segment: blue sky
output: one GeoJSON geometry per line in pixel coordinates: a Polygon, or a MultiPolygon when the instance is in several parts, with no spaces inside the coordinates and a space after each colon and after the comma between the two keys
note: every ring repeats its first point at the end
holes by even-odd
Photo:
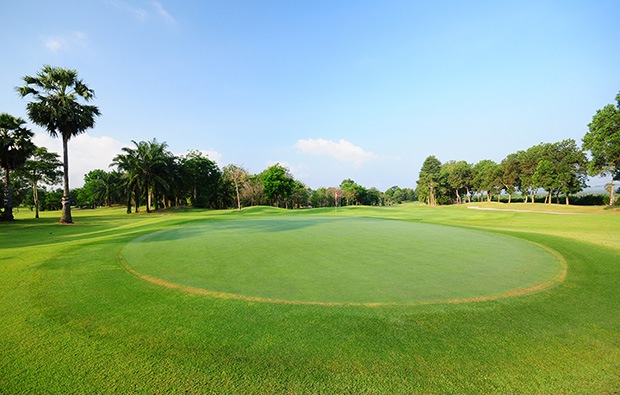
{"type": "MultiPolygon", "coordinates": [[[[96,94],[95,103],[103,113],[94,129],[70,142],[71,187],[81,186],[84,171],[106,167],[121,147],[142,140],[166,141],[171,151],[180,155],[191,149],[203,150],[221,165],[239,163],[255,174],[277,161],[289,167],[294,176],[313,188],[337,185],[347,177],[369,188],[414,187],[423,160],[433,154],[443,162],[451,159],[475,162],[485,159],[501,161],[506,155],[539,143],[572,138],[580,142],[595,111],[612,102],[620,89],[620,1],[452,2],[378,1],[228,1],[220,2],[151,0],[25,1],[3,3],[0,19],[0,110],[26,119],[25,102],[14,92],[24,75],[34,75],[44,64],[75,69],[96,94]]],[[[30,123],[38,144],[60,151],[60,141],[49,138],[42,129],[30,123]]]]}

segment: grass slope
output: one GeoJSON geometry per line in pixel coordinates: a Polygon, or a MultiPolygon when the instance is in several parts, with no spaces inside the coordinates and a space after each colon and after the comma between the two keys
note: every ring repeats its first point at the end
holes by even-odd
{"type": "Polygon", "coordinates": [[[208,219],[325,216],[328,210],[288,211],[260,208],[237,212],[181,210],[170,215],[126,215],[117,209],[75,213],[76,226],[56,225],[58,213],[44,213],[42,220],[22,219],[31,213],[19,213],[20,222],[0,225],[0,393],[438,393],[540,393],[616,393],[620,385],[620,254],[619,215],[593,207],[584,216],[469,210],[464,207],[440,207],[404,206],[388,208],[353,207],[339,211],[340,216],[384,218],[415,222],[434,223],[507,235],[542,244],[562,254],[569,268],[564,283],[536,294],[484,302],[419,306],[322,306],[263,303],[207,297],[154,285],[126,272],[119,263],[119,255],[128,242],[146,234],[208,219]]]}

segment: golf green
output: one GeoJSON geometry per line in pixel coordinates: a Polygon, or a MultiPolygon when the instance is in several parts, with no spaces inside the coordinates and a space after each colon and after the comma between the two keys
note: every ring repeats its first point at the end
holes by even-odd
{"type": "Polygon", "coordinates": [[[125,264],[134,273],[153,282],[198,293],[251,300],[294,303],[408,304],[465,301],[517,295],[537,290],[556,283],[563,278],[565,267],[561,259],[548,250],[517,238],[465,228],[384,219],[307,217],[301,218],[261,217],[253,218],[198,221],[141,236],[126,245],[122,253],[125,264]]]}

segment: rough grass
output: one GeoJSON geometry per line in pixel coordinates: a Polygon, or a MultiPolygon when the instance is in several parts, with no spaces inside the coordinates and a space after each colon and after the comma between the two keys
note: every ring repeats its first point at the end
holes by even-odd
{"type": "Polygon", "coordinates": [[[126,215],[120,209],[74,212],[75,226],[58,226],[58,213],[44,213],[42,220],[26,219],[31,213],[19,213],[17,223],[0,224],[0,393],[437,393],[519,393],[538,394],[561,393],[616,393],[620,385],[620,218],[616,212],[595,208],[580,216],[469,210],[463,207],[428,208],[414,205],[388,208],[354,208],[339,210],[341,216],[386,218],[440,224],[497,233],[539,243],[561,253],[569,267],[564,283],[535,294],[483,302],[421,306],[324,306],[260,303],[196,295],[152,284],[128,273],[119,263],[118,256],[126,244],[140,236],[205,219],[324,216],[329,210],[288,211],[260,208],[237,212],[181,210],[170,216],[148,215],[126,215]]]}

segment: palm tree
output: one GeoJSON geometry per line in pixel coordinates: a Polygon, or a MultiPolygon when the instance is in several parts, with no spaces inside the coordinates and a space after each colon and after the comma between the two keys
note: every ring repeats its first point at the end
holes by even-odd
{"type": "Polygon", "coordinates": [[[136,150],[128,147],[123,147],[122,150],[124,153],[115,156],[111,165],[109,166],[117,166],[118,170],[122,172],[121,178],[123,179],[127,201],[127,213],[131,214],[131,205],[132,195],[135,206],[136,213],[139,212],[140,200],[140,188],[141,190],[140,180],[139,159],[136,150]]]}
{"type": "Polygon", "coordinates": [[[140,189],[143,188],[143,192],[147,199],[146,211],[150,213],[151,201],[154,189],[160,188],[164,190],[168,188],[168,184],[163,176],[168,162],[167,160],[168,154],[165,149],[168,145],[164,142],[159,144],[155,138],[151,141],[147,142],[143,141],[140,142],[132,141],[136,148],[123,147],[122,150],[125,154],[120,154],[115,157],[112,164],[118,166],[119,170],[125,171],[127,175],[126,179],[128,187],[132,189],[134,195],[137,211],[140,189]]]}
{"type": "Polygon", "coordinates": [[[29,118],[36,124],[45,128],[52,137],[62,136],[63,145],[64,189],[63,193],[61,223],[72,223],[70,207],[68,161],[68,142],[72,137],[80,134],[93,127],[95,122],[95,117],[100,115],[99,109],[95,106],[80,103],[80,100],[88,102],[94,98],[94,91],[87,86],[78,76],[76,70],[51,67],[46,65],[35,77],[29,76],[23,77],[25,85],[16,89],[23,98],[32,94],[33,100],[26,105],[29,118]]]}
{"type": "Polygon", "coordinates": [[[20,118],[16,118],[8,114],[4,113],[0,115],[0,166],[5,172],[5,182],[2,220],[9,221],[13,221],[12,206],[12,188],[10,172],[23,165],[34,150],[35,146],[31,140],[33,133],[22,125],[26,122],[20,118]]]}

